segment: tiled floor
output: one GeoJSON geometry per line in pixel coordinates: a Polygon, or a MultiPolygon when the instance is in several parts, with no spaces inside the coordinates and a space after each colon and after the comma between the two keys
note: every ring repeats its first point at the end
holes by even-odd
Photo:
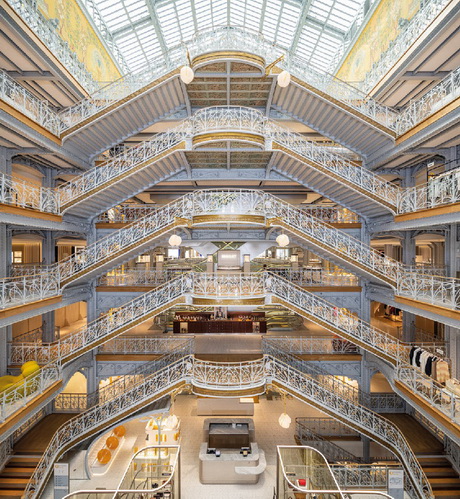
{"type": "MultiPolygon", "coordinates": [[[[259,404],[255,404],[254,420],[256,433],[256,441],[266,454],[267,466],[257,485],[204,485],[200,483],[198,454],[200,445],[203,440],[203,422],[206,417],[196,415],[196,397],[189,395],[178,395],[171,411],[181,419],[181,433],[182,499],[272,499],[275,483],[276,461],[276,445],[294,445],[295,417],[326,417],[323,413],[289,397],[286,401],[286,410],[293,420],[290,429],[282,429],[278,423],[279,416],[284,410],[283,402],[279,399],[269,401],[261,396],[259,404]]],[[[84,451],[74,453],[70,459],[71,481],[71,491],[105,488],[110,489],[118,484],[129,460],[136,436],[144,434],[145,421],[134,420],[125,424],[127,431],[126,441],[106,475],[87,480],[84,473],[84,451]]],[[[361,442],[345,442],[346,447],[357,455],[361,455],[361,442]]],[[[372,454],[382,456],[385,450],[372,444],[371,448],[372,454]]],[[[50,484],[44,496],[47,499],[52,499],[52,489],[50,484]]]]}

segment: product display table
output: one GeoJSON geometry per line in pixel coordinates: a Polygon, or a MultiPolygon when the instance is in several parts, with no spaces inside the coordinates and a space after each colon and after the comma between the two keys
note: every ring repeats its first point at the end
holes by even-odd
{"type": "Polygon", "coordinates": [[[251,452],[246,458],[240,453],[239,449],[222,449],[219,458],[214,454],[207,454],[207,442],[201,444],[199,453],[200,467],[200,481],[204,484],[254,484],[258,482],[260,474],[265,470],[265,458],[259,450],[257,443],[253,442],[250,445],[251,452]]]}

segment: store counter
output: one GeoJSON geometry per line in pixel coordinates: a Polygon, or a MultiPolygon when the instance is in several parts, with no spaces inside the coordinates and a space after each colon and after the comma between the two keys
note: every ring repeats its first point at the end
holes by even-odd
{"type": "Polygon", "coordinates": [[[264,471],[266,466],[264,453],[259,450],[257,443],[253,442],[250,445],[251,452],[245,457],[240,453],[239,449],[222,449],[219,458],[214,454],[207,454],[208,447],[206,442],[201,444],[199,456],[200,464],[200,481],[204,484],[254,484],[258,482],[260,476],[264,471]]]}

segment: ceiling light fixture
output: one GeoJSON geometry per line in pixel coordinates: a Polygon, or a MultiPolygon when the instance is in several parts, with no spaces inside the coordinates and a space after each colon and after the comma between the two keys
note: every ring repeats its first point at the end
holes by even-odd
{"type": "Polygon", "coordinates": [[[188,65],[184,66],[180,69],[180,77],[183,83],[187,85],[193,81],[195,75],[193,70],[191,66],[192,66],[192,64],[189,51],[190,50],[186,49],[186,55],[188,63],[188,65]]]}
{"type": "Polygon", "coordinates": [[[175,234],[174,234],[172,235],[171,235],[168,241],[169,245],[173,247],[177,247],[181,245],[182,241],[182,238],[179,236],[175,234]]]}
{"type": "Polygon", "coordinates": [[[280,234],[276,239],[277,244],[281,247],[285,247],[289,245],[290,241],[289,237],[285,234],[280,234]]]}
{"type": "Polygon", "coordinates": [[[285,70],[283,70],[277,77],[277,83],[279,87],[284,88],[288,86],[291,80],[291,76],[290,73],[285,70]]]}

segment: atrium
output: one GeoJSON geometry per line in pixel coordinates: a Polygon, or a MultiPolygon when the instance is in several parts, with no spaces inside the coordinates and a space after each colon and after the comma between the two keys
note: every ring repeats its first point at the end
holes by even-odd
{"type": "Polygon", "coordinates": [[[451,0],[0,0],[0,499],[459,499],[460,489],[460,1],[451,0]]]}

